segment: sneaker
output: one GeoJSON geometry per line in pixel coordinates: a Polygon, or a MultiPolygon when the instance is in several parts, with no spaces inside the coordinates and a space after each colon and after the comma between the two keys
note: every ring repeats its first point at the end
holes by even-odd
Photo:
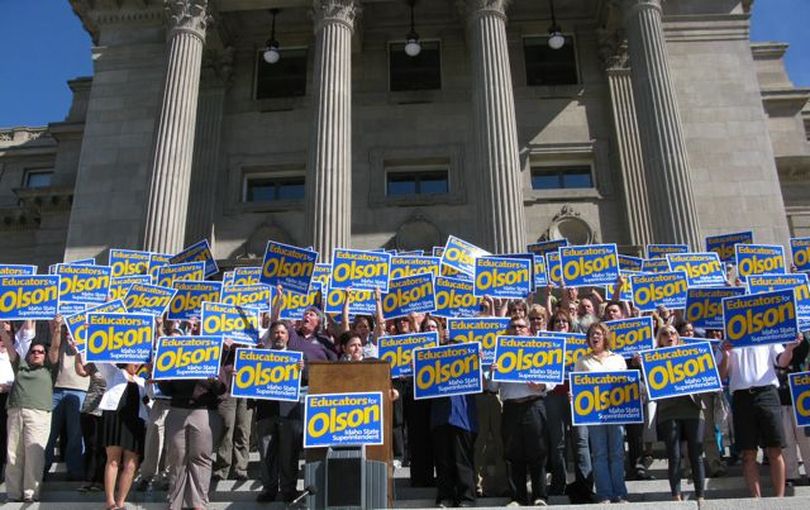
{"type": "Polygon", "coordinates": [[[403,465],[402,461],[398,459],[394,459],[393,462],[393,466],[395,470],[397,470],[402,469],[403,465]]]}
{"type": "Polygon", "coordinates": [[[517,507],[521,506],[519,502],[514,500],[512,500],[505,506],[510,507],[517,507]]]}
{"type": "Polygon", "coordinates": [[[547,502],[543,499],[539,498],[537,499],[535,499],[533,503],[533,506],[541,506],[543,507],[548,506],[547,502]]]}
{"type": "Polygon", "coordinates": [[[442,500],[437,503],[438,508],[449,508],[454,507],[454,505],[452,501],[448,500],[442,500]]]}

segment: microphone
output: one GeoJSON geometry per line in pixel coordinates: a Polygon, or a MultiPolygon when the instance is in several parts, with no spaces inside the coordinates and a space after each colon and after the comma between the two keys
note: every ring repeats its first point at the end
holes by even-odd
{"type": "Polygon", "coordinates": [[[291,506],[297,505],[304,500],[307,496],[311,495],[315,495],[317,493],[317,489],[314,485],[310,485],[305,487],[303,492],[290,503],[291,506]]]}

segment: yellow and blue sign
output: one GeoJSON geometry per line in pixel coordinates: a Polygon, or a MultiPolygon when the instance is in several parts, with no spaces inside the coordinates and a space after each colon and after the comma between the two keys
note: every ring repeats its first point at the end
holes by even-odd
{"type": "Polygon", "coordinates": [[[365,393],[340,393],[307,395],[305,402],[304,416],[304,448],[341,446],[381,445],[384,441],[383,398],[381,392],[367,392],[365,393]]]}
{"type": "Polygon", "coordinates": [[[60,276],[60,300],[68,302],[103,303],[107,301],[111,279],[111,268],[107,266],[66,264],[57,264],[56,274],[60,276]]]}
{"type": "Polygon", "coordinates": [[[152,280],[149,275],[129,275],[131,276],[115,277],[112,278],[108,291],[108,299],[112,300],[124,298],[134,284],[151,284],[152,280]]]}
{"type": "Polygon", "coordinates": [[[232,397],[283,401],[298,402],[300,397],[302,352],[283,350],[239,348],[235,351],[233,379],[231,386],[231,393],[232,397]]]}
{"type": "Polygon", "coordinates": [[[743,279],[751,275],[786,273],[784,253],[784,248],[780,245],[769,245],[735,244],[736,254],[736,263],[739,276],[743,279]]]}
{"type": "Polygon", "coordinates": [[[123,301],[119,299],[107,302],[103,304],[88,308],[69,316],[65,316],[65,324],[70,334],[78,346],[85,346],[87,337],[87,313],[127,313],[127,309],[124,305],[123,301]]]}
{"type": "Polygon", "coordinates": [[[507,333],[511,319],[503,317],[476,317],[474,318],[453,318],[447,319],[448,336],[451,342],[460,343],[467,343],[476,342],[481,343],[482,361],[485,366],[491,365],[495,360],[495,350],[497,337],[507,333]]]}
{"type": "Polygon", "coordinates": [[[523,299],[532,292],[532,262],[528,260],[491,256],[482,256],[475,259],[474,290],[474,295],[478,297],[490,296],[494,298],[523,299]]]}
{"type": "MultiPolygon", "coordinates": [[[[94,257],[90,257],[92,258],[87,258],[71,261],[60,263],[63,265],[96,265],[96,261],[94,257]]],[[[48,266],[48,274],[57,274],[56,270],[60,264],[53,264],[48,266]]]]}
{"type": "Polygon", "coordinates": [[[428,332],[409,334],[382,336],[378,339],[378,355],[379,359],[389,362],[391,367],[391,378],[409,377],[413,375],[413,367],[412,360],[414,348],[423,348],[434,347],[439,345],[438,333],[434,331],[428,332]]]}
{"type": "Polygon", "coordinates": [[[679,271],[685,271],[689,287],[702,287],[720,285],[724,285],[726,281],[724,269],[717,254],[713,252],[707,253],[697,253],[667,254],[666,257],[672,272],[679,271]]]}
{"type": "Polygon", "coordinates": [[[651,259],[644,259],[642,266],[642,271],[648,273],[658,273],[669,272],[669,264],[666,258],[653,258],[651,259]]]}
{"type": "Polygon", "coordinates": [[[243,286],[260,284],[262,267],[238,267],[233,270],[233,278],[230,283],[230,285],[243,286]]]}
{"type": "Polygon", "coordinates": [[[477,342],[462,344],[452,344],[429,348],[413,350],[414,378],[414,399],[425,399],[467,394],[476,394],[482,392],[482,372],[480,360],[480,349],[481,345],[477,342]]]}
{"type": "Polygon", "coordinates": [[[427,272],[440,277],[440,260],[438,257],[426,256],[405,256],[400,255],[391,257],[390,280],[416,275],[427,272]]]}
{"type": "Polygon", "coordinates": [[[609,329],[613,337],[613,352],[621,355],[626,358],[631,358],[635,354],[641,351],[654,348],[653,322],[651,317],[647,316],[645,317],[638,317],[608,321],[604,323],[609,329]]]}
{"type": "Polygon", "coordinates": [[[150,252],[134,250],[129,250],[113,248],[109,250],[109,265],[111,268],[113,278],[135,275],[143,275],[147,273],[151,254],[150,252]]]}
{"type": "Polygon", "coordinates": [[[643,415],[638,370],[627,370],[607,372],[573,372],[569,374],[570,382],[570,391],[573,397],[571,404],[573,425],[577,426],[588,425],[631,424],[644,422],[643,415]]]}
{"type": "Polygon", "coordinates": [[[33,265],[9,264],[0,264],[0,276],[15,276],[36,275],[39,266],[33,265]]]}
{"type": "Polygon", "coordinates": [[[712,252],[717,253],[722,263],[735,263],[735,245],[740,244],[753,244],[753,231],[745,231],[711,236],[705,236],[705,247],[707,252],[712,252]]]}
{"type": "Polygon", "coordinates": [[[64,317],[80,313],[85,311],[88,306],[84,303],[59,303],[58,313],[64,317]]]}
{"type": "Polygon", "coordinates": [[[203,262],[189,262],[185,263],[164,265],[158,268],[157,273],[156,284],[163,287],[172,287],[175,282],[184,281],[203,281],[205,277],[204,274],[205,266],[203,262]]]}
{"type": "Polygon", "coordinates": [[[542,288],[548,285],[548,279],[546,267],[546,260],[544,256],[537,255],[533,255],[534,288],[542,288]]]}
{"type": "Polygon", "coordinates": [[[661,258],[665,258],[667,254],[681,253],[685,253],[689,252],[689,247],[685,244],[648,244],[646,248],[647,257],[648,259],[661,258]]]}
{"type": "Polygon", "coordinates": [[[388,319],[406,316],[412,313],[432,313],[436,308],[434,282],[434,277],[432,273],[423,273],[414,276],[410,276],[391,280],[388,292],[382,296],[382,308],[384,317],[388,319]]]}
{"type": "Polygon", "coordinates": [[[308,293],[318,255],[315,251],[272,241],[268,241],[261,270],[260,282],[275,287],[279,285],[286,290],[304,295],[308,293]]]}
{"type": "Polygon", "coordinates": [[[788,374],[788,380],[793,402],[793,409],[795,422],[798,427],[806,427],[810,426],[810,372],[803,372],[799,373],[788,374]]]}
{"type": "Polygon", "coordinates": [[[158,317],[163,315],[175,295],[176,290],[172,288],[158,286],[146,284],[133,284],[124,298],[123,301],[129,313],[149,314],[158,317]]]}
{"type": "Polygon", "coordinates": [[[177,281],[171,286],[177,291],[170,303],[167,318],[170,320],[188,320],[194,317],[200,318],[202,303],[206,301],[211,302],[221,302],[222,282],[195,281],[177,281]]]}
{"type": "Polygon", "coordinates": [[[616,281],[619,275],[618,254],[616,244],[604,244],[602,245],[574,246],[560,247],[559,252],[562,271],[563,286],[570,287],[590,286],[610,284],[616,281]]]}
{"type": "Polygon", "coordinates": [[[565,358],[564,369],[566,374],[574,371],[577,361],[590,353],[590,347],[587,340],[587,334],[570,332],[566,333],[562,332],[543,332],[543,336],[551,336],[564,339],[565,343],[565,358]]]}
{"type": "Polygon", "coordinates": [[[669,309],[680,309],[685,308],[688,289],[687,278],[685,272],[674,272],[635,275],[630,278],[633,291],[633,302],[636,308],[643,312],[655,311],[658,306],[663,306],[669,309]]]}
{"type": "Polygon", "coordinates": [[[331,288],[344,289],[348,288],[373,290],[378,287],[384,293],[388,291],[391,255],[387,253],[345,249],[338,248],[333,250],[331,281],[331,288]]]}
{"type": "Polygon", "coordinates": [[[733,297],[723,299],[723,312],[725,333],[724,337],[734,348],[771,344],[782,344],[795,341],[798,330],[798,324],[795,300],[795,293],[791,288],[778,291],[733,297]]]}
{"type": "Polygon", "coordinates": [[[0,320],[51,320],[58,314],[60,297],[60,277],[56,275],[29,275],[25,276],[6,276],[0,277],[0,320]]]}
{"type": "Polygon", "coordinates": [[[527,245],[527,251],[531,254],[544,257],[548,253],[558,253],[559,248],[566,246],[568,246],[568,240],[566,238],[532,243],[527,245]]]}
{"type": "Polygon", "coordinates": [[[722,300],[727,297],[740,296],[745,294],[745,289],[742,287],[720,287],[708,288],[689,288],[687,296],[685,318],[686,321],[692,323],[694,327],[710,329],[723,329],[723,313],[722,300]]]}
{"type": "Polygon", "coordinates": [[[556,287],[563,287],[562,268],[561,261],[559,252],[550,252],[546,254],[547,280],[556,287]]]}
{"type": "Polygon", "coordinates": [[[288,291],[284,291],[281,297],[275,301],[280,305],[279,315],[279,319],[293,321],[302,319],[305,310],[313,306],[317,306],[320,296],[322,290],[320,284],[313,282],[310,288],[309,294],[305,295],[295,293],[288,291]]]}
{"type": "Polygon", "coordinates": [[[224,286],[234,285],[233,284],[234,276],[234,272],[232,271],[224,271],[222,276],[222,280],[221,280],[224,286]]]}
{"type": "Polygon", "coordinates": [[[796,269],[796,271],[803,272],[810,271],[810,237],[804,237],[800,238],[790,238],[790,245],[792,257],[792,262],[796,269]]]}
{"type": "Polygon", "coordinates": [[[201,316],[201,331],[203,335],[214,335],[229,339],[237,343],[256,345],[259,339],[259,312],[255,308],[245,307],[215,302],[203,302],[201,316]]]}
{"type": "Polygon", "coordinates": [[[472,317],[478,315],[480,309],[479,300],[474,294],[474,286],[473,282],[460,279],[444,277],[439,277],[434,280],[434,287],[436,298],[436,309],[432,315],[445,318],[466,317],[472,317]]]}
{"type": "Polygon", "coordinates": [[[706,341],[668,347],[663,347],[643,352],[640,356],[648,395],[650,400],[654,400],[719,391],[722,387],[711,344],[706,341]]]}
{"type": "MultiPolygon", "coordinates": [[[[632,301],[633,297],[631,280],[632,276],[645,273],[625,270],[621,270],[620,273],[626,278],[619,293],[619,299],[623,301],[632,301]]],[[[611,299],[616,295],[615,288],[616,284],[605,284],[605,296],[611,299]]]]}
{"type": "Polygon", "coordinates": [[[498,368],[492,372],[492,380],[499,382],[514,382],[518,383],[527,382],[553,384],[562,384],[564,379],[565,351],[566,343],[563,337],[541,335],[537,337],[527,336],[512,336],[504,335],[497,338],[495,353],[495,362],[498,368]]]}
{"type": "Polygon", "coordinates": [[[312,282],[317,282],[321,284],[324,288],[329,286],[331,279],[331,264],[323,263],[316,263],[314,269],[312,277],[312,282]]]}
{"type": "Polygon", "coordinates": [[[644,259],[637,257],[619,254],[618,257],[619,267],[621,271],[625,271],[642,272],[644,259]]]}
{"type": "Polygon", "coordinates": [[[86,361],[98,363],[147,363],[151,358],[154,333],[154,316],[145,314],[107,313],[96,313],[92,312],[87,314],[87,332],[86,361]]]}
{"type": "Polygon", "coordinates": [[[329,288],[326,294],[326,301],[325,312],[329,314],[341,314],[346,299],[349,299],[349,313],[353,315],[357,314],[366,315],[375,315],[376,311],[376,306],[375,291],[369,290],[345,290],[329,288]]]}
{"type": "Polygon", "coordinates": [[[785,274],[766,274],[749,276],[746,283],[750,294],[786,289],[793,289],[795,294],[799,329],[802,331],[806,331],[810,330],[810,287],[808,284],[808,275],[805,273],[789,273],[785,274]]]}
{"type": "Polygon", "coordinates": [[[441,264],[444,269],[445,266],[454,270],[467,275],[473,277],[475,273],[475,261],[478,257],[490,255],[490,253],[468,242],[451,235],[449,236],[441,255],[441,264]]]}
{"type": "Polygon", "coordinates": [[[251,285],[224,285],[222,290],[221,301],[222,303],[240,306],[247,306],[255,308],[261,312],[270,311],[273,294],[273,288],[264,284],[253,284],[251,285]]]}
{"type": "Polygon", "coordinates": [[[204,277],[207,278],[215,274],[219,271],[217,264],[212,254],[209,243],[206,238],[186,248],[169,259],[169,264],[179,264],[189,262],[203,262],[205,267],[204,270],[204,277]]]}
{"type": "Polygon", "coordinates": [[[172,257],[172,254],[151,253],[150,255],[147,272],[155,281],[158,277],[159,269],[164,266],[170,265],[170,261],[172,257]]]}
{"type": "Polygon", "coordinates": [[[222,349],[222,337],[201,335],[199,336],[175,336],[158,338],[156,345],[156,352],[153,364],[152,379],[159,380],[205,379],[218,376],[222,349]]]}

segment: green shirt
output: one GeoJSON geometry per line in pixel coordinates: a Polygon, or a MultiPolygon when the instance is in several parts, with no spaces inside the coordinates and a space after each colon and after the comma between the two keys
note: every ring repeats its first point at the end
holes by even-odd
{"type": "Polygon", "coordinates": [[[47,364],[34,368],[29,367],[26,361],[18,358],[18,362],[14,363],[15,380],[8,399],[7,408],[14,408],[33,409],[47,411],[52,411],[53,406],[52,391],[52,383],[51,367],[47,364]]]}

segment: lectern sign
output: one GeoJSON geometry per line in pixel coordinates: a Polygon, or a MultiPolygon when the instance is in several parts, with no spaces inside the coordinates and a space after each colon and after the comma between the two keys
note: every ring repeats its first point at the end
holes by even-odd
{"type": "Polygon", "coordinates": [[[365,392],[361,393],[339,393],[307,395],[305,405],[304,448],[340,446],[382,445],[384,439],[383,416],[383,397],[381,392],[365,392]]]}

